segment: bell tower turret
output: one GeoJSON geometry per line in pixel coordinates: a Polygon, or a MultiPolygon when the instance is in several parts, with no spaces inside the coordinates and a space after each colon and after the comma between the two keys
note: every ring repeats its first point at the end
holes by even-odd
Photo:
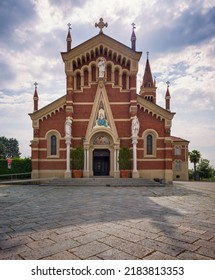
{"type": "Polygon", "coordinates": [[[151,74],[151,69],[149,61],[149,52],[147,52],[147,58],[145,67],[145,71],[144,72],[142,84],[140,90],[140,95],[144,97],[146,99],[156,104],[156,80],[153,81],[152,72],[151,74]]]}

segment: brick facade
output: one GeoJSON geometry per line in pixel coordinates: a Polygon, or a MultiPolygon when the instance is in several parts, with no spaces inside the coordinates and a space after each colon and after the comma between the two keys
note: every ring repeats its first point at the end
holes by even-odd
{"type": "MultiPolygon", "coordinates": [[[[119,167],[117,159],[120,147],[128,147],[133,155],[132,132],[131,128],[133,117],[137,116],[140,126],[138,133],[136,155],[137,169],[135,176],[149,179],[160,178],[171,184],[173,179],[181,180],[187,179],[188,173],[188,164],[187,151],[189,142],[182,139],[171,136],[171,128],[174,115],[170,110],[170,96],[168,88],[168,107],[164,109],[156,104],[156,81],[153,81],[148,56],[146,63],[142,86],[139,95],[136,89],[136,80],[138,69],[138,64],[142,53],[135,50],[133,41],[132,49],[101,33],[82,44],[72,49],[69,43],[67,46],[67,52],[61,53],[65,68],[67,89],[65,95],[47,106],[38,110],[38,94],[35,87],[34,102],[34,112],[30,115],[33,127],[32,156],[32,177],[64,177],[67,166],[67,148],[65,130],[65,120],[69,117],[72,122],[69,149],[83,145],[85,153],[84,176],[90,177],[95,175],[95,164],[103,165],[108,175],[115,177],[120,177],[119,167]],[[102,58],[105,62],[104,78],[99,75],[98,63],[102,58]],[[107,150],[109,157],[105,156],[106,163],[98,156],[107,150]]],[[[67,42],[71,39],[70,29],[67,42]]],[[[130,166],[132,171],[133,159],[130,166]]]]}

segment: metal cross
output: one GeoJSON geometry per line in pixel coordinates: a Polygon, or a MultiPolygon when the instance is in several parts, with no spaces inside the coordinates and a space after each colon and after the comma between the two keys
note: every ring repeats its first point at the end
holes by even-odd
{"type": "Polygon", "coordinates": [[[68,23],[67,25],[70,30],[71,28],[71,23],[68,23]]]}
{"type": "Polygon", "coordinates": [[[149,56],[149,52],[147,50],[147,60],[149,56]]]}
{"type": "Polygon", "coordinates": [[[37,82],[36,82],[34,83],[35,87],[36,89],[38,84],[37,82]]]}
{"type": "Polygon", "coordinates": [[[130,24],[133,26],[133,31],[136,27],[135,26],[135,23],[130,24]]]}
{"type": "Polygon", "coordinates": [[[170,83],[168,80],[166,83],[169,88],[170,83]]]}
{"type": "Polygon", "coordinates": [[[95,23],[95,27],[99,27],[100,29],[99,35],[100,34],[104,33],[103,32],[102,28],[103,30],[103,28],[108,26],[108,25],[107,21],[106,23],[103,22],[103,18],[100,18],[100,19],[99,23],[95,23]]]}

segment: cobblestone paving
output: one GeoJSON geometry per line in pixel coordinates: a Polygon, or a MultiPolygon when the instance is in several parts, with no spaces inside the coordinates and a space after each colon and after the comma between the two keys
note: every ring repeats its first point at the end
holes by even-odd
{"type": "Polygon", "coordinates": [[[112,259],[150,259],[154,260],[177,259],[215,259],[215,183],[185,183],[176,183],[172,186],[162,187],[67,187],[27,185],[19,186],[0,186],[0,259],[25,259],[29,260],[36,259],[104,259],[108,260],[112,259]]]}

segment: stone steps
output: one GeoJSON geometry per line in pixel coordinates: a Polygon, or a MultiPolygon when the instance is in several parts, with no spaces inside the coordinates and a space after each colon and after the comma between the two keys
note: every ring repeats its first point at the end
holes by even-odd
{"type": "Polygon", "coordinates": [[[46,186],[44,185],[53,186],[79,186],[77,187],[85,186],[87,187],[92,186],[96,186],[115,187],[120,186],[127,187],[134,187],[159,186],[164,186],[161,183],[141,178],[136,179],[130,178],[126,179],[122,178],[99,177],[94,177],[92,178],[83,178],[77,179],[73,178],[65,179],[54,179],[48,182],[45,182],[41,185],[46,186]]]}

